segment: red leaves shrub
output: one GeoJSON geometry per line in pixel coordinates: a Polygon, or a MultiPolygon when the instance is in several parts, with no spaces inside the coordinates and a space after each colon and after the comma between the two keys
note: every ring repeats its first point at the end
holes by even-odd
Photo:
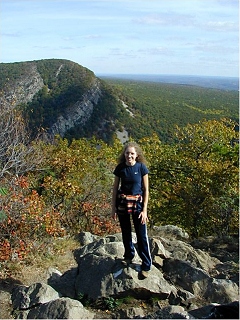
{"type": "Polygon", "coordinates": [[[109,234],[113,234],[117,233],[121,231],[119,224],[117,224],[112,219],[110,215],[109,216],[109,217],[104,216],[98,217],[100,216],[92,216],[91,221],[92,219],[92,228],[91,232],[96,235],[103,236],[109,234]]]}
{"type": "Polygon", "coordinates": [[[93,204],[89,202],[84,202],[82,206],[82,210],[84,213],[86,223],[85,227],[85,231],[91,232],[93,234],[101,236],[104,236],[108,234],[112,234],[117,233],[121,231],[119,224],[118,224],[112,219],[111,214],[111,207],[108,203],[102,202],[104,203],[93,204]]]}
{"type": "Polygon", "coordinates": [[[64,232],[60,222],[60,214],[52,207],[46,206],[44,200],[35,190],[31,190],[27,177],[22,177],[17,179],[9,186],[4,189],[8,191],[0,194],[0,204],[2,208],[0,218],[0,261],[17,259],[19,260],[23,259],[26,255],[36,247],[36,243],[43,241],[44,238],[48,238],[52,236],[62,236],[64,232]]]}

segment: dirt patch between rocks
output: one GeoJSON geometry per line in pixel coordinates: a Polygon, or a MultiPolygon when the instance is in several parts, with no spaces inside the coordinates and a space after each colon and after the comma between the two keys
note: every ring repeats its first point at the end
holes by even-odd
{"type": "MultiPolygon", "coordinates": [[[[26,265],[20,262],[13,263],[12,270],[5,270],[5,274],[3,274],[3,270],[0,270],[0,319],[13,319],[12,313],[11,298],[11,293],[14,286],[19,285],[24,285],[29,286],[33,284],[38,282],[47,283],[48,273],[48,268],[51,267],[55,268],[63,273],[72,268],[77,266],[76,262],[73,255],[73,250],[72,246],[70,249],[67,249],[60,253],[59,255],[53,256],[46,262],[41,265],[35,264],[26,265]]],[[[80,244],[76,244],[76,248],[78,248],[80,244]]]]}

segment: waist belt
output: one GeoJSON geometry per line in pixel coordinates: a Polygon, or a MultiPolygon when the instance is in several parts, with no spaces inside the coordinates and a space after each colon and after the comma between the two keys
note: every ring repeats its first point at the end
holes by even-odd
{"type": "Polygon", "coordinates": [[[138,203],[142,203],[143,200],[142,195],[132,195],[118,194],[118,205],[117,210],[118,208],[118,213],[124,213],[126,212],[130,214],[131,213],[136,213],[137,211],[137,205],[138,203]]]}

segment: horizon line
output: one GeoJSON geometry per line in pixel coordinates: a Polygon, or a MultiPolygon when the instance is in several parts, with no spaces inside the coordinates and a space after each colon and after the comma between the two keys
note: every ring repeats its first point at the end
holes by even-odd
{"type": "Polygon", "coordinates": [[[96,72],[94,73],[98,76],[156,76],[175,77],[203,77],[208,78],[206,77],[213,78],[230,78],[239,79],[239,77],[237,76],[232,76],[214,75],[200,75],[194,74],[196,75],[186,74],[167,74],[161,73],[157,74],[145,73],[106,73],[96,72]]]}

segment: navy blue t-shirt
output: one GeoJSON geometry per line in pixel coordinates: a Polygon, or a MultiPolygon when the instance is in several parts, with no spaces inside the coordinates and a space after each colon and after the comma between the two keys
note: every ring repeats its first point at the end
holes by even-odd
{"type": "Polygon", "coordinates": [[[123,194],[130,195],[141,195],[143,194],[143,190],[142,177],[147,174],[149,173],[149,171],[144,163],[136,162],[134,166],[128,166],[126,163],[122,163],[118,164],[113,173],[118,177],[120,178],[121,182],[120,189],[123,194]]]}

